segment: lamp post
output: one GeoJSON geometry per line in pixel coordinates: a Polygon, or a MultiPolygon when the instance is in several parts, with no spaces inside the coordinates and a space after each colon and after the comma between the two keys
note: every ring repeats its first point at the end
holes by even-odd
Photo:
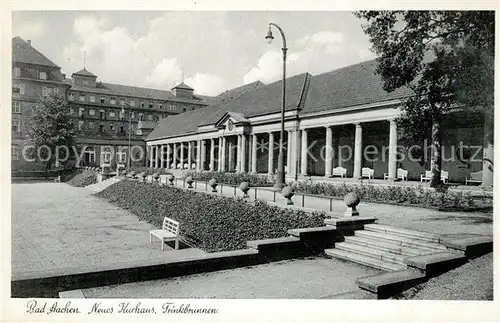
{"type": "MultiPolygon", "coordinates": [[[[283,45],[282,49],[283,55],[283,64],[282,87],[282,96],[281,119],[281,123],[279,145],[278,166],[278,170],[276,180],[274,187],[277,190],[281,190],[285,185],[284,162],[283,146],[284,130],[285,101],[286,75],[286,55],[288,49],[286,45],[286,39],[283,30],[277,25],[273,23],[270,23],[268,32],[266,38],[270,44],[274,38],[271,30],[271,26],[274,26],[280,33],[282,37],[283,45]]],[[[268,148],[273,150],[273,147],[268,148]]]]}
{"type": "Polygon", "coordinates": [[[123,102],[122,104],[122,108],[121,112],[122,116],[122,119],[124,119],[125,113],[125,108],[123,107],[127,106],[129,111],[128,112],[129,117],[128,138],[128,143],[127,162],[127,172],[130,172],[131,156],[131,111],[131,107],[127,104],[123,102]]]}

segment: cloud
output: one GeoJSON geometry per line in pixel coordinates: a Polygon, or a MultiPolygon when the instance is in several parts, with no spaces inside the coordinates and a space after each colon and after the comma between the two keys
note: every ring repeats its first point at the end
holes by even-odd
{"type": "Polygon", "coordinates": [[[197,93],[204,95],[209,95],[214,96],[226,90],[227,86],[226,82],[220,77],[212,74],[196,73],[194,76],[186,80],[185,83],[195,89],[196,89],[197,93]]]}
{"type": "Polygon", "coordinates": [[[38,21],[39,22],[28,23],[30,24],[24,24],[17,29],[16,34],[22,38],[25,39],[29,39],[31,40],[39,38],[45,33],[45,29],[42,23],[38,21]]]}
{"type": "Polygon", "coordinates": [[[268,83],[277,79],[281,70],[282,62],[282,56],[279,52],[273,51],[268,51],[262,55],[258,61],[257,66],[251,69],[248,73],[243,76],[243,80],[244,84],[252,83],[253,82],[259,80],[265,83],[268,83]]]}

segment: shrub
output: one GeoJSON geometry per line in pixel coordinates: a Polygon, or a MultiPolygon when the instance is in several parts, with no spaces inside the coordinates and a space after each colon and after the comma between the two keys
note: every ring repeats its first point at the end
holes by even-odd
{"type": "Polygon", "coordinates": [[[130,171],[135,171],[137,175],[143,172],[147,174],[145,175],[153,175],[154,173],[163,174],[169,174],[169,172],[167,172],[165,168],[151,168],[144,166],[131,166],[130,169],[130,171]]]}
{"type": "Polygon", "coordinates": [[[141,220],[152,223],[157,227],[161,227],[164,216],[180,221],[181,234],[198,247],[209,252],[233,250],[246,248],[246,241],[251,240],[272,238],[288,236],[287,229],[295,228],[323,226],[325,216],[323,212],[306,213],[306,212],[270,206],[264,202],[258,201],[253,204],[241,199],[236,199],[190,191],[186,191],[178,188],[127,180],[123,180],[110,186],[96,195],[102,198],[106,198],[110,203],[129,210],[141,220]]]}
{"type": "Polygon", "coordinates": [[[97,175],[95,172],[88,170],[84,170],[84,171],[76,175],[66,183],[76,187],[82,187],[96,183],[97,183],[97,175]]]}
{"type": "Polygon", "coordinates": [[[187,172],[185,176],[192,176],[194,180],[208,182],[211,178],[215,178],[218,183],[235,185],[239,185],[243,182],[248,182],[250,186],[255,187],[266,187],[271,186],[275,183],[272,177],[267,175],[261,175],[245,173],[230,173],[214,171],[210,171],[208,172],[187,172]]]}

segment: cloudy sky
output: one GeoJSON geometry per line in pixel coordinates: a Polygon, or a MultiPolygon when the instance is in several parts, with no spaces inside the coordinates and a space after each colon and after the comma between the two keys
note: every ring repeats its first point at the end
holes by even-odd
{"type": "Polygon", "coordinates": [[[87,69],[98,76],[98,81],[148,87],[168,90],[181,81],[183,76],[186,83],[193,87],[198,94],[215,95],[225,90],[258,80],[267,83],[281,79],[281,38],[274,28],[275,41],[269,45],[264,38],[270,21],[281,26],[285,33],[288,47],[287,76],[305,72],[317,74],[373,58],[368,39],[361,29],[361,21],[350,12],[276,12],[254,11],[241,12],[127,11],[18,11],[13,13],[13,35],[32,40],[33,45],[62,68],[62,72],[69,76],[83,67],[85,51],[87,69]]]}

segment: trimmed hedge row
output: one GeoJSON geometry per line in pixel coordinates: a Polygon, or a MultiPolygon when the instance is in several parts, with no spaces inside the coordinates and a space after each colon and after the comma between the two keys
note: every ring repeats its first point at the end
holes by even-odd
{"type": "Polygon", "coordinates": [[[173,187],[128,180],[123,180],[96,194],[96,196],[107,199],[111,203],[117,206],[128,210],[138,216],[140,220],[150,222],[160,229],[165,215],[180,222],[181,234],[198,247],[208,252],[226,251],[246,248],[246,241],[250,240],[274,238],[288,236],[287,229],[322,226],[326,214],[322,212],[307,213],[300,211],[270,206],[264,202],[258,200],[254,204],[241,199],[237,199],[188,191],[173,187]]]}
{"type": "Polygon", "coordinates": [[[314,184],[300,182],[296,184],[296,192],[308,194],[313,194],[337,197],[343,197],[350,192],[356,192],[362,201],[373,202],[381,202],[403,204],[437,208],[445,210],[470,210],[488,207],[492,206],[492,200],[488,204],[488,200],[482,199],[476,199],[468,193],[454,191],[438,192],[433,190],[425,189],[421,186],[415,187],[393,186],[363,185],[347,184],[337,185],[319,182],[314,184]]]}
{"type": "Polygon", "coordinates": [[[146,175],[151,175],[155,173],[162,174],[169,174],[169,172],[167,172],[165,168],[151,168],[143,166],[132,166],[130,169],[130,171],[135,171],[137,175],[145,171],[146,175]]]}
{"type": "Polygon", "coordinates": [[[243,182],[248,182],[250,186],[255,187],[266,187],[273,186],[274,180],[271,176],[265,175],[261,175],[245,173],[230,173],[214,171],[208,171],[206,172],[187,172],[187,176],[192,176],[194,180],[204,181],[208,181],[213,178],[217,179],[217,183],[236,185],[239,185],[243,182]]]}
{"type": "Polygon", "coordinates": [[[97,183],[97,174],[93,171],[87,170],[83,170],[81,173],[77,174],[67,182],[69,184],[76,187],[83,187],[92,184],[97,183]]]}

